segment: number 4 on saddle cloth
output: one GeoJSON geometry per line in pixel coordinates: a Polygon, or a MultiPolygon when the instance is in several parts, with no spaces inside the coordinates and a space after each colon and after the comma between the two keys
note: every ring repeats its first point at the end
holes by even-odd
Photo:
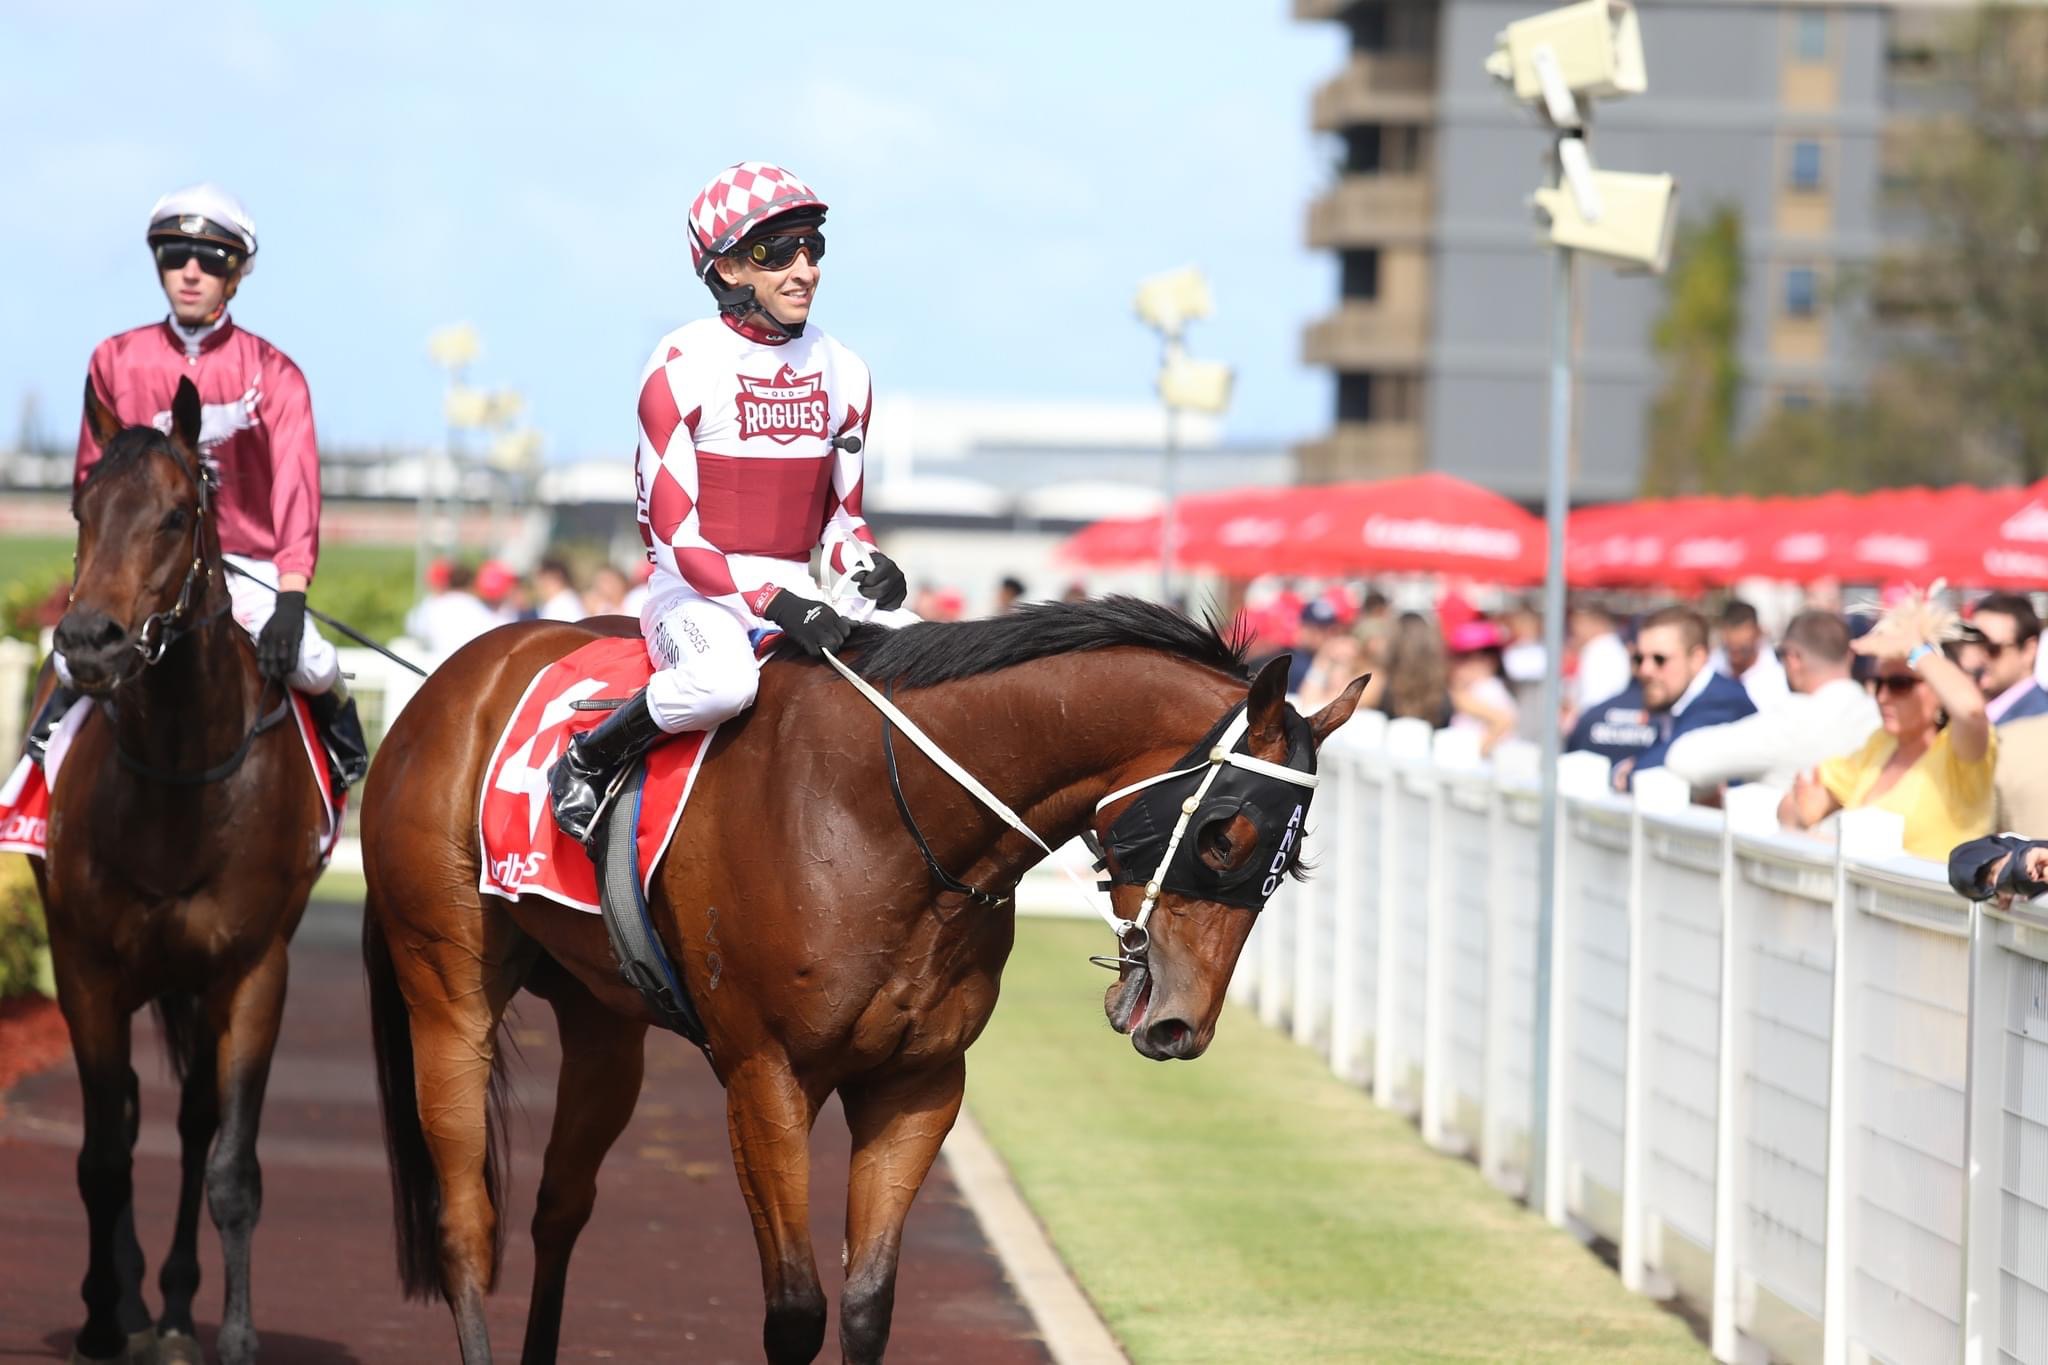
{"type": "MultiPolygon", "coordinates": [[[[96,705],[91,698],[81,698],[68,709],[49,739],[45,764],[39,766],[25,754],[0,789],[0,852],[15,852],[46,859],[50,800],[72,743],[96,705]]],[[[346,788],[337,793],[328,758],[305,696],[292,692],[293,714],[305,753],[315,773],[323,803],[323,821],[320,832],[320,863],[323,868],[331,858],[340,837],[346,806],[346,788]]]]}

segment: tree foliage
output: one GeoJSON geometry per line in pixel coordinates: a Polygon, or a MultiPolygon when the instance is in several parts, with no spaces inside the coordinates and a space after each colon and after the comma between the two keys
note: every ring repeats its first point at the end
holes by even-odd
{"type": "Polygon", "coordinates": [[[1907,194],[1923,225],[1921,247],[1892,272],[1909,275],[1929,339],[1915,367],[1967,421],[1966,435],[2005,462],[2007,474],[2030,482],[2048,476],[2048,12],[2035,6],[1988,5],[1962,21],[1947,59],[1945,77],[1958,98],[1954,113],[1925,121],[1915,132],[1907,194]]]}
{"type": "Polygon", "coordinates": [[[1653,333],[1653,345],[1662,362],[1665,380],[1651,407],[1641,491],[1649,497],[1723,491],[1734,442],[1741,374],[1738,357],[1743,270],[1741,218],[1735,208],[1723,206],[1704,221],[1682,226],[1666,283],[1667,306],[1653,333]]]}

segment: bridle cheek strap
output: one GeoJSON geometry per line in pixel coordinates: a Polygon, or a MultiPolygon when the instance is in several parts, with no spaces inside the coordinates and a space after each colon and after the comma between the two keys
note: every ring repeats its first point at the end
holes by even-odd
{"type": "Polygon", "coordinates": [[[1225,766],[1232,766],[1313,790],[1318,784],[1318,776],[1232,750],[1249,728],[1249,713],[1241,710],[1218,738],[1204,763],[1165,772],[1112,791],[1094,807],[1098,816],[1109,804],[1153,786],[1203,770],[1203,775],[1194,792],[1181,803],[1179,814],[1156,868],[1144,887],[1144,896],[1136,919],[1126,921],[1113,915],[1108,918],[1127,954],[1141,954],[1150,939],[1147,926],[1162,892],[1162,882],[1195,814],[1225,766]]]}

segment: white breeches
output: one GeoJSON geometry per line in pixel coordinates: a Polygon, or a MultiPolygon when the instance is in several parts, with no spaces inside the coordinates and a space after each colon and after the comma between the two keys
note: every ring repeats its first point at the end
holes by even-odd
{"type": "MultiPolygon", "coordinates": [[[[663,731],[671,733],[709,729],[749,708],[756,698],[760,668],[748,627],[729,609],[689,591],[677,591],[650,602],[643,614],[643,630],[650,659],[656,670],[646,687],[650,716],[663,731]]],[[[868,612],[843,598],[835,604],[849,617],[895,628],[921,619],[907,610],[879,612],[864,598],[868,612]]]]}
{"type": "MultiPolygon", "coordinates": [[[[259,584],[230,571],[226,576],[235,620],[254,638],[274,613],[278,572],[274,564],[226,554],[223,558],[263,580],[259,584]]],[[[298,667],[286,680],[293,689],[312,694],[324,693],[332,689],[341,674],[336,646],[325,639],[309,615],[302,635],[298,667]]]]}
{"type": "MultiPolygon", "coordinates": [[[[305,623],[297,669],[286,679],[290,687],[310,695],[330,691],[341,676],[336,648],[321,635],[310,616],[305,623]]],[[[234,620],[254,639],[275,611],[275,591],[229,571],[226,575],[234,620]]],[[[226,554],[222,558],[258,576],[264,584],[275,585],[279,577],[274,564],[226,554]]],[[[56,675],[67,687],[73,684],[62,652],[53,652],[52,659],[56,675]]]]}

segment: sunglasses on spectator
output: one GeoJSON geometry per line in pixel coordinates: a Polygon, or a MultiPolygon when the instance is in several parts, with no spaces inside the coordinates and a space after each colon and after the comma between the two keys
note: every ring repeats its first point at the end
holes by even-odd
{"type": "Polygon", "coordinates": [[[218,244],[198,241],[176,241],[157,244],[153,250],[161,271],[181,271],[187,263],[196,258],[203,273],[217,278],[227,276],[241,264],[242,257],[240,253],[218,244]]]}
{"type": "Polygon", "coordinates": [[[755,240],[745,248],[746,259],[756,266],[768,270],[779,270],[788,266],[794,261],[799,250],[806,251],[812,264],[819,263],[825,252],[825,239],[822,233],[813,231],[801,234],[782,234],[767,236],[755,240]]]}
{"type": "Polygon", "coordinates": [[[1879,675],[1872,679],[1873,686],[1878,690],[1891,692],[1896,695],[1909,692],[1923,680],[1915,674],[1894,674],[1892,675],[1879,675]]]}
{"type": "Polygon", "coordinates": [[[1639,670],[1643,667],[1646,661],[1656,668],[1662,668],[1668,665],[1674,656],[1654,652],[1648,653],[1632,651],[1629,655],[1632,669],[1639,670]]]}

